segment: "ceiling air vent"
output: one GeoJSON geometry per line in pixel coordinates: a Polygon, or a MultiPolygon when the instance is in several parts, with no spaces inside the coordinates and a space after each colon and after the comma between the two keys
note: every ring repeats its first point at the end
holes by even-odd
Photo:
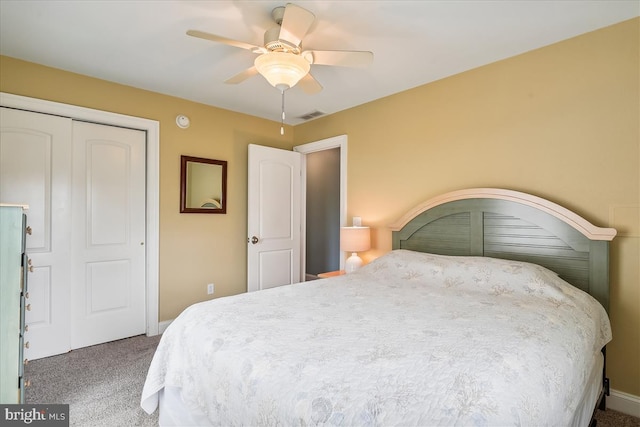
{"type": "Polygon", "coordinates": [[[299,118],[304,120],[308,120],[327,114],[321,111],[316,110],[314,111],[298,117],[299,118]]]}

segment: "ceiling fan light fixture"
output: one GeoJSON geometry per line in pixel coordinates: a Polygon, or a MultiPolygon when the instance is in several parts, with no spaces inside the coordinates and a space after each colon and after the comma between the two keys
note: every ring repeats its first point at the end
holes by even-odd
{"type": "Polygon", "coordinates": [[[291,53],[277,52],[269,52],[256,57],[254,64],[259,73],[273,86],[281,90],[285,90],[294,86],[305,76],[310,72],[310,63],[302,57],[291,53]]]}

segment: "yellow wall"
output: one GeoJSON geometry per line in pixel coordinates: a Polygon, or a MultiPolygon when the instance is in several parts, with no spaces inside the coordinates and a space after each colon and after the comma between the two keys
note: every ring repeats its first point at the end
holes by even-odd
{"type": "Polygon", "coordinates": [[[208,299],[206,285],[212,282],[216,284],[215,297],[246,292],[246,227],[247,147],[249,143],[292,149],[293,128],[287,126],[284,136],[280,136],[280,124],[275,122],[87,77],[0,56],[0,91],[160,121],[160,256],[160,295],[159,320],[171,320],[190,304],[208,299]],[[228,164],[228,197],[227,214],[180,214],[180,157],[184,155],[226,160],[228,164]],[[191,118],[191,126],[184,131],[176,126],[175,119],[179,113],[191,118]]]}
{"type": "Polygon", "coordinates": [[[216,296],[236,294],[246,289],[246,182],[247,144],[254,143],[284,148],[341,134],[348,134],[348,211],[375,229],[369,259],[391,249],[389,224],[419,202],[446,191],[479,186],[502,187],[536,194],[577,212],[598,226],[615,226],[621,234],[612,243],[611,319],[615,338],[608,351],[612,388],[640,396],[640,170],[639,19],[627,22],[461,74],[393,96],[291,128],[280,138],[277,123],[0,56],[0,91],[147,118],[160,121],[160,320],[170,320],[189,304],[207,299],[205,283],[216,282],[216,296]],[[179,214],[179,156],[185,154],[229,161],[228,215],[179,214]],[[174,126],[176,114],[189,115],[193,124],[185,131],[174,126]]]}
{"type": "Polygon", "coordinates": [[[348,216],[361,216],[365,224],[375,227],[373,249],[362,257],[375,257],[391,249],[391,233],[386,227],[420,202],[444,192],[471,187],[500,187],[531,193],[551,200],[577,212],[596,225],[617,228],[620,234],[611,244],[611,301],[610,310],[614,339],[608,349],[608,368],[613,388],[640,396],[640,175],[639,18],[467,72],[295,127],[295,143],[299,144],[341,134],[348,134],[348,216]]]}

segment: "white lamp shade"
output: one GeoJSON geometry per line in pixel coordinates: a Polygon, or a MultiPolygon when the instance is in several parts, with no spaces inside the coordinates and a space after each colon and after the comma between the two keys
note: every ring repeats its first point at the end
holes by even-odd
{"type": "Polygon", "coordinates": [[[254,64],[259,73],[274,87],[282,89],[287,89],[296,85],[310,70],[310,64],[307,60],[300,56],[292,53],[276,52],[269,52],[259,56],[255,59],[254,64]]]}
{"type": "Polygon", "coordinates": [[[342,251],[351,252],[360,252],[370,250],[370,227],[341,227],[340,236],[340,246],[342,251]]]}

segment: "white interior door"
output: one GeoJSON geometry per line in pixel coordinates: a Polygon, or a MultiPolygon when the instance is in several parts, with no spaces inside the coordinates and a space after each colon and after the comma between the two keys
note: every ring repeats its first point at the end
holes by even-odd
{"type": "Polygon", "coordinates": [[[74,287],[71,296],[72,317],[71,348],[78,348],[145,333],[145,133],[141,131],[82,122],[74,122],[73,131],[73,231],[72,252],[73,266],[72,270],[74,287]]]}
{"type": "Polygon", "coordinates": [[[67,352],[71,349],[69,336],[70,250],[69,237],[71,233],[71,159],[72,121],[66,118],[5,108],[0,108],[0,203],[23,203],[28,205],[27,220],[32,233],[26,237],[26,252],[33,269],[28,275],[28,297],[26,301],[30,310],[26,312],[26,323],[29,327],[24,340],[30,344],[25,350],[25,358],[34,359],[67,352]]]}
{"type": "Polygon", "coordinates": [[[301,281],[301,153],[250,144],[249,148],[248,161],[248,247],[247,255],[248,269],[248,292],[295,283],[301,281]]]}

